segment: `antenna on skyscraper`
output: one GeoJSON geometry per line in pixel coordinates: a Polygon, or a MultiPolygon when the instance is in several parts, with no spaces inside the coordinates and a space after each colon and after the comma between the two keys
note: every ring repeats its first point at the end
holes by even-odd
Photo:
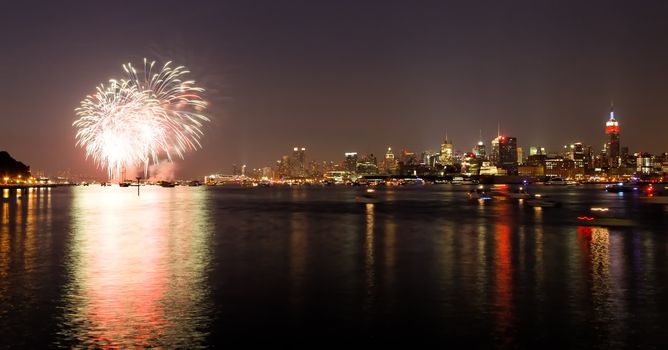
{"type": "Polygon", "coordinates": [[[497,133],[497,137],[498,137],[502,136],[500,134],[500,121],[498,122],[497,133]]]}
{"type": "Polygon", "coordinates": [[[614,102],[615,101],[611,100],[610,109],[610,120],[614,120],[614,102]]]}

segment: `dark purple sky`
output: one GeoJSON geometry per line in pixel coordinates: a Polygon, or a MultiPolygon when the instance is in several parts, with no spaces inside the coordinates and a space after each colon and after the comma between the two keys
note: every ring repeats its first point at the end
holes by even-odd
{"type": "Polygon", "coordinates": [[[516,136],[521,147],[537,144],[553,149],[568,142],[580,141],[600,147],[610,101],[614,100],[622,131],[622,143],[635,151],[665,152],[668,144],[668,1],[328,1],[132,1],[84,1],[4,2],[0,7],[0,95],[2,99],[0,148],[35,168],[53,172],[69,168],[74,172],[99,174],[81,149],[75,148],[74,107],[100,83],[121,75],[121,63],[143,59],[171,59],[190,68],[195,79],[206,88],[213,122],[207,127],[202,149],[176,163],[179,177],[192,177],[219,171],[230,173],[231,163],[246,163],[251,167],[269,165],[296,145],[306,145],[309,158],[341,160],[345,151],[381,154],[388,145],[414,150],[437,149],[446,131],[459,150],[467,150],[477,141],[480,128],[487,143],[495,135],[498,121],[504,133],[516,136]]]}

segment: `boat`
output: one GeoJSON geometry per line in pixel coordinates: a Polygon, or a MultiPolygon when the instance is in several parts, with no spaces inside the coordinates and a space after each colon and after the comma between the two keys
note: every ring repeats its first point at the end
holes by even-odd
{"type": "Polygon", "coordinates": [[[355,199],[357,203],[368,204],[380,203],[380,200],[376,194],[376,190],[372,188],[367,188],[365,192],[360,195],[356,196],[355,199]]]}
{"type": "Polygon", "coordinates": [[[119,183],[119,187],[130,187],[132,184],[132,182],[128,180],[124,181],[119,183]]]}
{"type": "Polygon", "coordinates": [[[474,200],[491,200],[492,198],[484,189],[482,186],[478,187],[478,188],[471,190],[467,193],[468,198],[474,200]]]}
{"type": "Polygon", "coordinates": [[[562,186],[567,185],[567,182],[561,178],[559,177],[552,177],[545,182],[545,185],[557,185],[562,186]]]}
{"type": "Polygon", "coordinates": [[[424,185],[425,183],[425,181],[421,178],[405,178],[401,180],[401,184],[404,185],[424,185]]]}
{"type": "Polygon", "coordinates": [[[478,184],[478,181],[470,178],[465,178],[460,176],[456,176],[455,178],[454,176],[451,182],[454,185],[467,185],[478,184]]]}
{"type": "Polygon", "coordinates": [[[527,199],[531,197],[531,195],[523,188],[525,187],[519,187],[516,191],[510,192],[507,195],[508,198],[515,199],[527,199]]]}
{"type": "Polygon", "coordinates": [[[524,200],[524,204],[530,207],[557,207],[561,206],[561,203],[550,198],[540,194],[536,194],[524,200]]]}
{"type": "Polygon", "coordinates": [[[176,186],[175,182],[167,181],[160,181],[159,184],[162,187],[174,187],[176,186]]]}
{"type": "Polygon", "coordinates": [[[639,186],[637,184],[631,183],[625,183],[619,182],[619,183],[608,185],[605,186],[605,191],[613,193],[634,192],[639,190],[639,186]]]}
{"type": "Polygon", "coordinates": [[[196,180],[193,180],[188,182],[188,186],[194,187],[199,186],[203,185],[202,184],[200,181],[196,180]]]}

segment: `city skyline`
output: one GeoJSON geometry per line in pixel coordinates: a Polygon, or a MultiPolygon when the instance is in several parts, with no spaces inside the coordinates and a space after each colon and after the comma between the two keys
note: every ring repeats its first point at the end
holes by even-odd
{"type": "MultiPolygon", "coordinates": [[[[429,163],[423,157],[435,157],[434,161],[440,164],[459,165],[465,162],[463,158],[469,153],[474,154],[478,157],[482,151],[482,159],[487,160],[492,164],[504,167],[498,159],[493,159],[494,155],[498,156],[498,142],[509,138],[513,140],[513,148],[517,149],[509,159],[517,159],[517,165],[522,165],[532,153],[532,149],[539,149],[539,154],[546,155],[559,156],[564,154],[564,149],[570,145],[578,144],[589,149],[593,156],[599,155],[606,158],[604,167],[616,168],[622,164],[613,165],[620,161],[621,149],[626,149],[629,155],[648,153],[661,157],[666,151],[661,151],[654,153],[636,149],[620,141],[620,124],[615,115],[614,104],[611,102],[609,109],[600,148],[596,144],[584,142],[578,140],[568,141],[552,148],[544,147],[545,143],[528,144],[520,142],[512,134],[502,132],[501,123],[497,123],[497,137],[490,139],[485,139],[480,129],[478,141],[469,146],[454,143],[446,130],[439,146],[421,150],[408,148],[404,146],[394,147],[394,156],[399,158],[402,152],[408,152],[415,155],[418,162],[422,164],[429,163]],[[611,142],[615,144],[610,137],[616,137],[616,151],[611,151],[611,142]],[[485,157],[485,148],[488,152],[485,157]]],[[[195,178],[214,173],[244,174],[246,170],[251,171],[261,171],[269,167],[280,173],[281,159],[285,167],[286,160],[299,157],[301,171],[293,176],[303,177],[307,175],[306,169],[310,162],[325,163],[340,166],[344,169],[351,166],[345,165],[349,162],[348,155],[355,155],[355,163],[358,156],[363,158],[370,156],[382,160],[383,153],[374,151],[353,149],[349,147],[341,150],[339,157],[331,159],[318,158],[310,152],[307,160],[305,154],[307,147],[303,145],[294,145],[292,158],[288,155],[276,156],[278,160],[264,164],[257,164],[252,161],[247,163],[240,162],[224,165],[212,170],[190,177],[195,178]],[[229,167],[232,171],[228,172],[229,167]]],[[[178,178],[173,162],[164,161],[160,164],[151,166],[148,177],[153,178],[161,177],[178,178]],[[169,169],[164,172],[161,168],[169,169]]],[[[74,175],[68,170],[55,173],[45,174],[52,176],[70,176],[88,178],[95,178],[95,174],[78,174],[74,175]]],[[[393,144],[388,143],[387,152],[392,152],[393,144]]],[[[130,173],[141,172],[139,165],[134,171],[130,169],[130,173]]],[[[38,167],[32,169],[42,174],[43,170],[38,167]]],[[[185,160],[177,159],[177,163],[185,160]]],[[[356,165],[352,165],[353,171],[356,165]]],[[[311,150],[313,146],[307,148],[311,150]]]]}
{"type": "Polygon", "coordinates": [[[618,118],[624,126],[622,143],[638,151],[660,153],[668,149],[663,134],[668,126],[668,106],[663,102],[668,94],[668,48],[663,44],[668,27],[665,3],[651,0],[639,7],[621,1],[545,4],[523,1],[512,7],[493,2],[481,4],[426,2],[407,8],[404,2],[364,2],[343,1],[334,3],[268,2],[190,2],[191,11],[173,11],[183,4],[167,1],[160,8],[147,3],[131,3],[133,12],[118,4],[101,5],[73,1],[66,4],[14,2],[3,11],[0,29],[9,34],[0,39],[3,107],[1,148],[35,168],[52,174],[65,169],[84,174],[104,174],[75,147],[74,107],[99,82],[115,76],[121,63],[147,58],[163,63],[169,60],[185,65],[204,90],[212,120],[201,139],[202,149],[172,164],[177,176],[186,178],[229,168],[230,164],[270,164],[282,155],[266,151],[305,144],[317,159],[338,159],[347,150],[383,152],[387,145],[414,150],[438,149],[446,129],[457,149],[466,150],[477,141],[481,130],[486,144],[495,134],[500,121],[502,132],[517,137],[521,146],[539,145],[552,149],[577,140],[598,147],[605,142],[599,128],[610,101],[614,99],[618,118]],[[123,18],[128,25],[117,25],[116,18],[123,18]]]}
{"type": "MultiPolygon", "coordinates": [[[[484,140],[481,132],[477,142],[470,145],[454,145],[446,130],[441,146],[422,150],[410,149],[406,147],[395,147],[395,152],[408,152],[435,155],[438,163],[452,165],[455,156],[460,157],[472,153],[486,159],[485,154],[488,144],[493,152],[487,155],[494,155],[495,142],[500,139],[512,138],[515,145],[513,146],[519,150],[516,156],[520,163],[532,154],[529,149],[539,149],[542,155],[555,155],[562,154],[567,146],[577,144],[583,147],[590,147],[593,154],[607,157],[606,166],[619,167],[620,164],[610,164],[612,158],[619,158],[621,154],[621,149],[625,148],[631,155],[638,153],[651,153],[644,150],[635,150],[630,146],[620,142],[620,124],[614,115],[614,106],[612,103],[608,114],[609,118],[605,123],[605,133],[600,144],[600,148],[595,144],[574,140],[570,140],[554,148],[544,147],[544,143],[526,144],[518,142],[517,138],[501,132],[500,123],[497,130],[497,137],[489,140],[484,140]],[[614,141],[616,151],[610,154],[611,135],[615,135],[616,144],[614,141]],[[525,148],[527,153],[522,153],[525,148]]],[[[364,156],[382,155],[382,153],[373,151],[347,149],[342,153],[344,158],[328,159],[315,159],[315,161],[340,163],[344,168],[349,155],[364,156]]],[[[303,158],[304,146],[294,146],[294,152],[300,147],[303,158]]],[[[388,143],[388,154],[394,145],[388,143]]],[[[250,163],[254,166],[271,166],[271,164],[260,165],[250,163]]],[[[666,152],[661,151],[655,154],[659,155],[666,152]]],[[[249,166],[245,162],[243,166],[249,166]]],[[[289,156],[283,155],[284,159],[289,156]]],[[[238,166],[235,162],[233,167],[238,166]]]]}

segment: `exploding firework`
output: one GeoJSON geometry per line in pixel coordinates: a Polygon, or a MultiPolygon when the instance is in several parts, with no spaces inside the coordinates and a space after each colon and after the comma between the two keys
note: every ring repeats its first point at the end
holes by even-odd
{"type": "Polygon", "coordinates": [[[108,84],[98,86],[95,93],[86,97],[75,111],[79,119],[72,124],[78,129],[76,136],[77,145],[85,149],[86,157],[92,157],[97,165],[107,169],[110,179],[128,167],[143,165],[146,177],[149,163],[157,164],[162,156],[172,161],[173,156],[183,157],[186,151],[201,148],[199,140],[203,134],[201,130],[203,123],[210,120],[202,113],[207,104],[200,95],[204,90],[196,86],[194,81],[182,79],[190,72],[181,66],[172,68],[169,61],[159,71],[154,72],[155,62],[148,62],[145,58],[143,70],[139,72],[129,63],[122,66],[128,78],[117,80],[110,80],[108,84]]]}

